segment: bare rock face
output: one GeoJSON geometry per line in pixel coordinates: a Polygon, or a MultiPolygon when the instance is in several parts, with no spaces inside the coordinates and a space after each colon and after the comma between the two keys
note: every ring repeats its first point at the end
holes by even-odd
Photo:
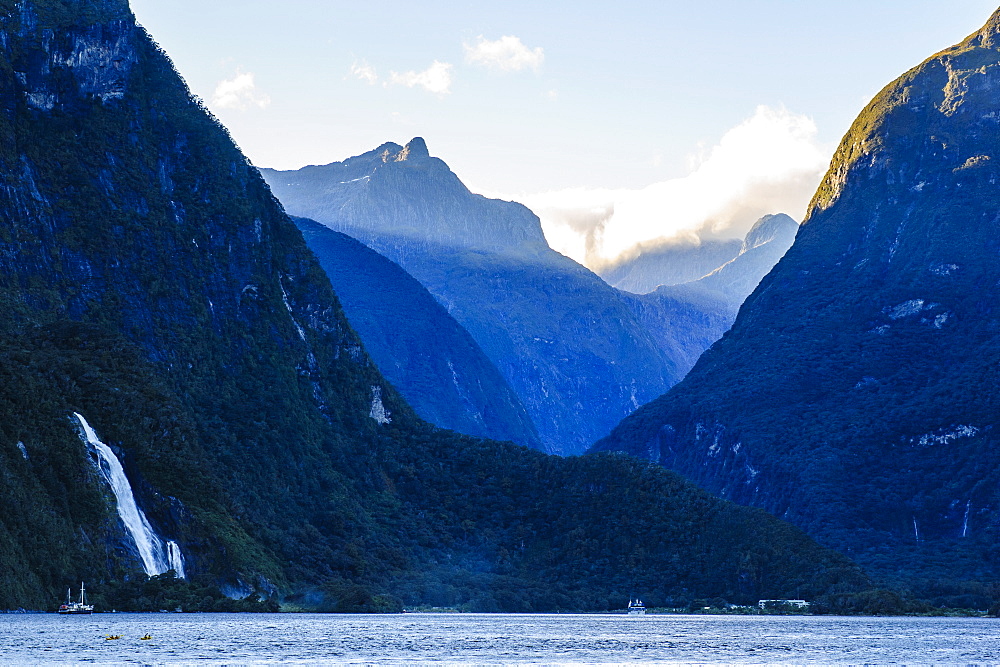
{"type": "Polygon", "coordinates": [[[997,540],[998,508],[994,490],[1000,481],[998,369],[1000,365],[1000,211],[1000,114],[996,102],[1000,84],[1000,11],[979,32],[926,60],[886,87],[862,112],[840,145],[791,249],[746,301],[732,330],[702,358],[684,382],[622,423],[598,448],[631,451],[680,471],[727,498],[765,508],[800,525],[822,541],[849,552],[890,578],[969,579],[1000,573],[1000,561],[990,546],[997,540]]]}
{"type": "MultiPolygon", "coordinates": [[[[104,101],[123,98],[133,67],[137,61],[135,24],[126,2],[76,2],[76,11],[88,11],[104,20],[91,24],[76,25],[64,30],[53,30],[50,26],[39,30],[39,7],[31,0],[16,4],[16,13],[8,14],[0,29],[0,44],[10,44],[12,31],[22,49],[32,37],[33,44],[15,60],[21,65],[14,73],[22,88],[21,92],[30,107],[40,110],[64,109],[68,103],[74,107],[79,100],[93,97],[104,101]],[[18,23],[12,26],[15,15],[18,23]]],[[[53,11],[43,2],[40,13],[47,18],[53,11]]]]}

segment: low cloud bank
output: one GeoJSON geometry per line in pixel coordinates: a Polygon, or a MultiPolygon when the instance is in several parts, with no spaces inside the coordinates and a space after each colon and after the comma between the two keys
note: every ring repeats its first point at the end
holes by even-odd
{"type": "Polygon", "coordinates": [[[686,176],[656,183],[640,190],[579,188],[514,197],[537,213],[551,247],[591,268],[599,269],[638,253],[641,248],[679,242],[697,242],[709,238],[742,238],[756,220],[765,214],[784,212],[801,221],[810,199],[827,168],[833,147],[822,146],[817,140],[817,128],[810,118],[784,110],[760,105],[753,116],[726,133],[715,147],[692,161],[692,172],[686,176]]]}

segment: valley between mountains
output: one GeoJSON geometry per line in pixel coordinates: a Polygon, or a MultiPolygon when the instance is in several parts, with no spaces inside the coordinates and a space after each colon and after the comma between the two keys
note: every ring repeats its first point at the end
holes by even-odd
{"type": "Polygon", "coordinates": [[[119,609],[384,611],[440,607],[491,613],[620,610],[636,592],[655,607],[752,605],[761,599],[806,599],[820,612],[920,612],[941,606],[982,609],[1000,603],[995,423],[998,202],[995,192],[998,132],[994,77],[1000,64],[1000,12],[980,31],[903,75],[872,101],[845,137],[802,225],[775,210],[740,239],[647,248],[598,274],[549,248],[538,218],[523,205],[474,195],[420,137],[322,166],[280,172],[253,166],[121,0],[0,0],[0,436],[0,608],[53,609],[68,585],[85,580],[98,607],[119,609]]]}

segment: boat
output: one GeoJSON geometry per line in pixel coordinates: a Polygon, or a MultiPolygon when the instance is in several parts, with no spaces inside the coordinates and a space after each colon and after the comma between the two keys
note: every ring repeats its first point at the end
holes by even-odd
{"type": "Polygon", "coordinates": [[[646,608],[641,600],[636,599],[634,601],[630,599],[628,607],[628,615],[644,615],[646,612],[646,608]]]}
{"type": "Polygon", "coordinates": [[[85,603],[85,591],[83,582],[81,582],[80,598],[79,601],[71,601],[71,593],[69,589],[67,591],[67,600],[65,604],[59,605],[58,614],[92,614],[95,606],[85,603]]]}

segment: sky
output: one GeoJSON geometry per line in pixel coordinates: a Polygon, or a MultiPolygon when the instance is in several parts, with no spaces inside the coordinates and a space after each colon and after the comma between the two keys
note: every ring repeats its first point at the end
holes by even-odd
{"type": "Polygon", "coordinates": [[[539,215],[551,246],[594,268],[611,262],[640,243],[740,236],[764,213],[785,212],[800,220],[835,147],[859,111],[887,82],[979,28],[998,7],[982,0],[842,0],[834,3],[808,0],[504,1],[368,0],[364,3],[326,0],[130,0],[135,15],[172,58],[194,93],[204,100],[256,166],[288,169],[343,160],[389,141],[404,144],[415,135],[424,137],[432,154],[443,159],[474,192],[524,202],[539,215]]]}

